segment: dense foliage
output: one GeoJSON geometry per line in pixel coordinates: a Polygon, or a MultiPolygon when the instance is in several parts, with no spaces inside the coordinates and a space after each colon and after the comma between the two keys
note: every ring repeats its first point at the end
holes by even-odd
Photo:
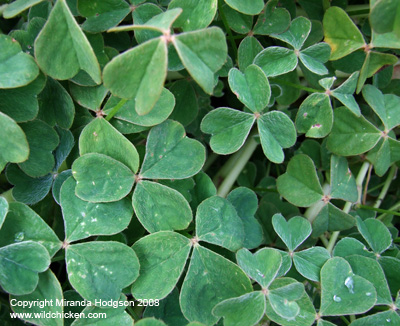
{"type": "Polygon", "coordinates": [[[398,228],[399,215],[399,182],[396,177],[400,155],[399,129],[400,121],[400,77],[398,59],[400,52],[400,2],[396,0],[128,0],[15,0],[0,4],[0,257],[0,325],[134,325],[142,326],[259,325],[307,326],[349,325],[354,326],[400,325],[400,258],[398,228]],[[52,318],[42,314],[13,318],[13,313],[106,313],[108,318],[52,318]],[[21,306],[15,302],[41,302],[45,300],[82,302],[86,305],[21,306]],[[103,306],[99,301],[117,303],[118,307],[103,306]]]}

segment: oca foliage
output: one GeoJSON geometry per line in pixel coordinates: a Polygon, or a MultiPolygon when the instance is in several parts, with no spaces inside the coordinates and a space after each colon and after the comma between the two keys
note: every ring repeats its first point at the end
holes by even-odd
{"type": "Polygon", "coordinates": [[[400,153],[399,131],[400,119],[400,91],[398,57],[400,49],[400,3],[395,0],[345,1],[307,0],[14,0],[0,4],[0,303],[0,325],[136,325],[140,326],[263,325],[304,326],[349,325],[353,326],[400,325],[400,258],[398,229],[399,217],[399,182],[396,176],[400,153]],[[121,307],[83,306],[22,307],[11,304],[16,301],[121,301],[121,307]],[[12,319],[10,313],[41,313],[106,313],[108,318],[46,318],[39,314],[12,319]]]}

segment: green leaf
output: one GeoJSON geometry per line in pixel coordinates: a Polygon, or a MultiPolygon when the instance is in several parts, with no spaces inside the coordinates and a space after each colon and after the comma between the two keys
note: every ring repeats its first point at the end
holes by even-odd
{"type": "Polygon", "coordinates": [[[375,253],[379,254],[383,252],[389,248],[392,243],[392,237],[389,231],[385,225],[379,220],[371,218],[367,219],[363,221],[361,218],[357,217],[357,227],[359,231],[368,244],[375,253]]]}
{"type": "Polygon", "coordinates": [[[119,201],[110,203],[93,203],[81,200],[75,194],[76,181],[71,177],[62,184],[60,199],[65,227],[65,231],[66,241],[71,242],[87,238],[94,235],[110,235],[118,233],[125,229],[129,224],[133,214],[133,210],[129,200],[125,198],[119,201]]]}
{"type": "Polygon", "coordinates": [[[378,261],[383,269],[385,273],[386,279],[389,285],[391,292],[392,296],[393,296],[397,295],[400,287],[400,276],[398,272],[400,268],[400,260],[396,258],[388,256],[381,256],[378,261]]]}
{"type": "Polygon", "coordinates": [[[253,63],[259,66],[263,70],[267,77],[272,77],[281,75],[292,71],[296,68],[298,61],[297,57],[294,51],[286,48],[275,46],[270,46],[265,49],[258,54],[254,59],[253,63]]]}
{"type": "Polygon", "coordinates": [[[264,315],[265,311],[266,305],[265,295],[260,291],[256,291],[240,296],[240,297],[228,299],[221,302],[214,307],[212,311],[213,315],[224,318],[224,326],[243,326],[254,325],[258,323],[264,315]]]}
{"type": "Polygon", "coordinates": [[[358,198],[358,192],[357,188],[356,181],[350,169],[349,170],[347,159],[343,157],[332,155],[331,158],[330,181],[330,197],[337,199],[341,199],[352,202],[357,202],[358,198]]]}
{"type": "Polygon", "coordinates": [[[390,137],[382,138],[374,148],[367,154],[367,158],[374,166],[375,173],[379,176],[383,176],[387,171],[391,165],[391,164],[400,160],[400,142],[395,140],[390,137]]]}
{"type": "Polygon", "coordinates": [[[130,7],[125,1],[121,0],[109,0],[105,1],[97,0],[79,0],[77,8],[81,15],[87,18],[85,22],[82,25],[82,29],[88,32],[93,33],[97,33],[105,31],[108,29],[117,25],[131,12],[130,7]]]}
{"type": "MultiPolygon", "coordinates": [[[[46,23],[46,19],[39,17],[34,17],[31,19],[21,27],[23,29],[17,29],[10,32],[9,35],[20,43],[22,51],[33,56],[34,54],[34,42],[37,36],[45,24],[46,23]]],[[[44,74],[39,74],[42,75],[44,74]]]]}
{"type": "Polygon", "coordinates": [[[222,66],[225,62],[227,57],[227,47],[224,33],[217,26],[205,29],[180,34],[174,37],[172,41],[183,64],[189,73],[207,94],[212,94],[214,86],[214,75],[222,66]]]}
{"type": "Polygon", "coordinates": [[[283,241],[291,253],[304,242],[311,234],[312,230],[310,222],[306,219],[302,217],[298,216],[292,218],[288,221],[280,214],[275,214],[272,218],[272,222],[274,229],[278,235],[283,241]]]}
{"type": "Polygon", "coordinates": [[[299,50],[303,47],[304,43],[308,36],[311,30],[311,21],[304,17],[300,16],[292,20],[291,24],[288,30],[284,32],[279,34],[275,34],[271,35],[271,36],[287,43],[291,45],[295,50],[299,50]]]}
{"type": "Polygon", "coordinates": [[[116,301],[120,296],[122,289],[126,287],[136,280],[139,274],[139,261],[134,251],[130,248],[122,243],[110,241],[97,241],[71,245],[66,248],[66,258],[68,277],[70,283],[75,290],[84,298],[89,301],[102,300],[107,301],[111,300],[116,301]]]}
{"type": "Polygon", "coordinates": [[[243,14],[233,9],[224,3],[221,8],[225,16],[227,22],[230,28],[230,29],[239,34],[247,34],[251,31],[253,24],[253,17],[248,15],[243,14]]]}
{"type": "Polygon", "coordinates": [[[18,122],[23,122],[28,121],[33,119],[37,116],[39,109],[39,105],[38,101],[37,96],[42,90],[45,85],[46,79],[44,75],[40,74],[34,81],[26,86],[16,88],[8,89],[0,89],[0,111],[7,115],[11,118],[18,122]]]}
{"type": "Polygon", "coordinates": [[[245,238],[242,246],[248,249],[252,249],[256,248],[260,245],[263,240],[263,231],[261,226],[257,219],[254,216],[256,213],[258,206],[258,202],[257,195],[251,190],[245,187],[238,187],[232,191],[228,194],[227,198],[235,208],[239,217],[240,217],[243,223],[245,238]]]}
{"type": "Polygon", "coordinates": [[[128,167],[134,172],[137,172],[139,165],[139,156],[136,149],[133,144],[114,128],[109,122],[102,118],[96,118],[84,128],[79,138],[79,145],[80,155],[84,155],[88,153],[97,153],[106,155],[122,163],[128,167]]]}
{"type": "Polygon", "coordinates": [[[0,58],[0,88],[12,88],[24,86],[36,79],[39,74],[39,70],[33,57],[23,52],[18,42],[14,40],[9,36],[2,34],[0,37],[0,47],[2,51],[0,58]]]}
{"type": "Polygon", "coordinates": [[[56,124],[62,128],[67,129],[71,128],[74,118],[75,114],[75,110],[74,105],[72,99],[68,93],[60,83],[51,78],[47,78],[47,82],[45,87],[38,97],[39,105],[39,111],[38,118],[42,120],[51,126],[55,126],[56,124]]]}
{"type": "Polygon", "coordinates": [[[339,7],[330,7],[325,13],[323,20],[323,24],[325,35],[325,42],[329,44],[332,50],[330,60],[337,60],[363,47],[365,44],[364,38],[358,28],[344,10],[339,7]]]}
{"type": "MultiPolygon", "coordinates": [[[[150,112],[144,115],[140,115],[136,113],[135,106],[135,100],[130,100],[125,103],[114,117],[122,120],[127,121],[139,126],[143,126],[148,127],[157,125],[161,123],[166,120],[174,109],[175,103],[174,95],[167,89],[165,87],[162,92],[160,97],[153,108],[150,112]]],[[[106,108],[110,108],[118,104],[119,100],[118,98],[113,97],[107,102],[105,111],[108,113],[111,111],[106,108]]]]}
{"type": "Polygon", "coordinates": [[[10,296],[10,300],[18,303],[12,307],[14,312],[22,315],[25,314],[30,314],[35,317],[24,318],[22,319],[35,325],[50,326],[63,326],[63,318],[50,318],[42,317],[41,312],[49,313],[57,315],[63,313],[63,306],[56,303],[63,301],[63,294],[61,286],[57,278],[50,269],[45,272],[40,274],[39,275],[39,279],[37,287],[32,293],[21,296],[10,296]],[[42,308],[37,305],[33,305],[31,308],[22,306],[17,304],[24,302],[49,302],[53,303],[42,308]]]}
{"type": "Polygon", "coordinates": [[[399,33],[400,25],[400,6],[398,1],[392,0],[378,0],[373,4],[371,3],[370,23],[373,30],[377,33],[382,34],[386,33],[393,32],[398,36],[400,36],[400,31],[399,33]]]}
{"type": "Polygon", "coordinates": [[[295,144],[297,136],[295,127],[292,121],[285,113],[278,111],[272,111],[262,115],[257,120],[257,124],[259,132],[262,148],[265,155],[269,160],[275,163],[282,163],[284,159],[284,155],[283,148],[289,148],[295,144]]]}
{"type": "Polygon", "coordinates": [[[6,170],[6,176],[8,181],[14,186],[12,192],[14,199],[20,202],[30,205],[34,204],[40,201],[48,194],[51,187],[53,183],[53,174],[48,174],[39,178],[33,178],[27,175],[16,165],[10,163],[6,170]]]}
{"type": "Polygon", "coordinates": [[[168,231],[161,231],[144,237],[135,243],[132,247],[138,256],[140,264],[140,275],[136,281],[132,284],[132,293],[135,298],[148,299],[161,299],[165,297],[172,291],[179,279],[182,273],[191,248],[191,244],[190,240],[180,234],[168,231]]]}
{"type": "Polygon", "coordinates": [[[37,62],[43,71],[48,75],[56,79],[65,80],[74,77],[80,70],[84,70],[93,80],[97,84],[101,84],[101,76],[100,67],[92,48],[84,34],[75,20],[65,1],[61,0],[56,2],[44,27],[39,34],[35,42],[35,55],[37,62]]]}
{"type": "Polygon", "coordinates": [[[132,203],[136,214],[139,220],[147,231],[151,233],[161,231],[183,230],[188,227],[193,218],[190,206],[186,199],[177,191],[166,186],[153,182],[143,180],[137,183],[132,199],[132,203]]]}
{"type": "Polygon", "coordinates": [[[196,30],[206,28],[213,20],[217,10],[217,0],[195,1],[197,0],[173,0],[168,4],[168,9],[179,8],[183,10],[181,15],[177,19],[174,24],[174,27],[181,27],[184,32],[196,30]]]}
{"type": "Polygon", "coordinates": [[[325,248],[321,247],[313,247],[299,252],[295,252],[293,256],[293,261],[297,271],[303,276],[308,279],[316,282],[320,282],[320,272],[322,267],[325,263],[331,256],[325,248]]]}
{"type": "Polygon", "coordinates": [[[291,21],[290,17],[290,13],[286,9],[281,7],[277,7],[279,0],[271,0],[267,2],[267,3],[263,11],[261,12],[255,25],[253,31],[255,35],[263,35],[278,34],[284,32],[289,26],[291,21]]]}
{"type": "Polygon", "coordinates": [[[7,5],[3,13],[3,17],[7,19],[12,18],[16,16],[27,9],[45,0],[17,0],[7,5]]]}
{"type": "Polygon", "coordinates": [[[40,177],[45,175],[52,171],[55,165],[55,160],[52,153],[59,143],[59,137],[55,130],[41,120],[33,120],[35,121],[20,124],[21,127],[25,134],[29,144],[30,152],[27,160],[19,164],[20,168],[28,175],[32,177],[40,177]],[[43,139],[47,139],[44,143],[43,139]]]}
{"type": "Polygon", "coordinates": [[[192,176],[198,173],[204,164],[205,158],[205,149],[198,141],[188,138],[182,125],[177,122],[171,120],[167,120],[161,124],[152,128],[148,136],[146,146],[146,153],[140,173],[141,178],[164,179],[184,179],[192,176]]]}
{"type": "Polygon", "coordinates": [[[312,72],[319,75],[324,75],[328,74],[328,70],[325,66],[324,63],[328,61],[331,53],[331,49],[329,45],[325,43],[318,43],[307,48],[303,50],[299,53],[299,58],[306,68],[312,72]]]}
{"type": "Polygon", "coordinates": [[[255,115],[228,108],[218,108],[208,113],[202,120],[200,128],[205,133],[211,134],[210,145],[213,151],[218,154],[225,154],[223,155],[234,153],[242,147],[250,132],[255,120],[255,115]]]}
{"type": "Polygon", "coordinates": [[[76,190],[76,194],[80,199],[93,202],[111,202],[120,200],[129,194],[135,181],[135,177],[133,173],[128,167],[108,156],[96,153],[90,153],[82,156],[75,160],[72,166],[72,173],[77,182],[76,190]]]}
{"type": "Polygon", "coordinates": [[[244,71],[248,66],[252,64],[254,59],[257,55],[259,53],[263,50],[262,46],[256,38],[252,36],[247,36],[247,37],[243,39],[239,46],[238,51],[238,62],[240,70],[244,71]]]}
{"type": "Polygon", "coordinates": [[[196,235],[200,241],[203,241],[221,246],[230,250],[235,251],[243,247],[244,236],[244,230],[243,223],[232,204],[228,200],[218,196],[214,196],[205,200],[198,206],[196,216],[196,235]]]}
{"type": "Polygon", "coordinates": [[[45,247],[51,258],[60,249],[62,244],[55,233],[46,222],[29,207],[21,203],[15,202],[9,204],[9,210],[0,232],[0,246],[3,246],[17,242],[26,241],[36,241],[45,247]]]}
{"type": "Polygon", "coordinates": [[[337,99],[357,116],[359,117],[361,114],[359,106],[355,99],[353,95],[356,89],[358,77],[359,77],[359,71],[355,72],[341,85],[331,92],[331,95],[337,99]]]}
{"type": "Polygon", "coordinates": [[[396,325],[400,323],[400,316],[394,311],[390,310],[378,313],[361,318],[359,318],[351,323],[351,326],[367,326],[386,325],[390,326],[392,325],[396,325]]]}
{"type": "Polygon", "coordinates": [[[345,258],[352,255],[358,255],[372,258],[376,258],[374,254],[368,251],[368,250],[363,243],[353,238],[346,237],[346,238],[341,239],[336,245],[333,252],[333,256],[335,256],[345,258]]]}
{"type": "Polygon", "coordinates": [[[0,143],[0,161],[6,162],[11,162],[15,163],[22,162],[28,159],[29,153],[29,145],[23,130],[21,128],[15,121],[6,115],[0,112],[0,137],[2,140],[0,143]]]}
{"type": "Polygon", "coordinates": [[[320,314],[323,316],[331,316],[363,313],[369,310],[375,305],[377,298],[374,286],[364,278],[354,274],[349,263],[342,258],[336,257],[327,261],[321,270],[321,283],[322,289],[320,314]]]}
{"type": "Polygon", "coordinates": [[[334,122],[332,130],[327,139],[327,148],[335,154],[342,156],[349,156],[362,154],[375,146],[378,142],[381,136],[381,134],[379,130],[362,116],[357,117],[348,109],[344,107],[341,107],[334,110],[334,122]]]}
{"type": "Polygon", "coordinates": [[[307,156],[303,154],[300,154],[293,157],[289,162],[286,173],[277,178],[277,182],[278,192],[287,200],[294,205],[302,207],[308,207],[322,199],[323,195],[323,192],[318,179],[313,161],[307,156]],[[297,191],[302,188],[301,192],[297,191]]]}
{"type": "Polygon", "coordinates": [[[245,2],[238,0],[225,0],[226,4],[227,4],[232,8],[244,14],[251,15],[256,15],[260,13],[264,7],[264,1],[262,0],[254,0],[250,2],[245,2]]]}
{"type": "Polygon", "coordinates": [[[387,281],[383,270],[379,263],[374,259],[357,255],[353,255],[346,258],[355,274],[360,276],[371,282],[374,286],[376,290],[377,294],[377,298],[376,305],[389,305],[393,302],[391,296],[387,281]]]}
{"type": "Polygon", "coordinates": [[[296,127],[299,133],[305,133],[307,137],[318,138],[322,138],[329,134],[332,128],[333,122],[333,115],[331,103],[329,96],[323,93],[313,93],[306,98],[301,104],[296,117],[296,127]]]}
{"type": "Polygon", "coordinates": [[[380,90],[375,87],[371,85],[364,85],[362,93],[364,98],[369,105],[379,117],[383,123],[386,130],[390,130],[399,125],[400,125],[400,119],[397,114],[397,109],[400,104],[400,97],[392,94],[383,94],[380,90]]]}
{"type": "Polygon", "coordinates": [[[38,284],[39,280],[38,274],[47,270],[50,264],[50,258],[48,252],[44,246],[36,242],[29,241],[18,243],[14,243],[4,247],[0,248],[0,269],[3,271],[0,274],[0,284],[5,291],[14,295],[23,295],[28,294],[34,291],[38,284]]]}
{"type": "Polygon", "coordinates": [[[61,188],[64,182],[71,176],[72,176],[72,172],[69,168],[69,170],[66,170],[58,174],[54,180],[53,186],[52,189],[52,194],[55,201],[60,205],[60,196],[61,188]]]}
{"type": "Polygon", "coordinates": [[[258,283],[264,288],[268,288],[271,283],[277,276],[278,272],[281,267],[282,261],[282,257],[280,253],[276,250],[272,248],[265,248],[258,250],[254,255],[247,249],[243,248],[237,252],[236,257],[238,264],[247,275],[258,283]]]}
{"type": "Polygon", "coordinates": [[[0,230],[4,222],[6,216],[9,209],[9,205],[7,201],[4,197],[0,197],[0,230]]]}
{"type": "Polygon", "coordinates": [[[112,94],[120,98],[129,99],[135,98],[135,110],[140,115],[145,115],[151,111],[160,97],[162,92],[167,70],[167,49],[166,42],[161,38],[157,38],[146,42],[137,46],[132,49],[121,54],[114,58],[105,66],[103,74],[104,82],[104,86],[110,90],[112,94]]]}
{"type": "Polygon", "coordinates": [[[180,301],[183,314],[190,321],[198,321],[207,325],[212,325],[216,323],[219,318],[212,315],[212,310],[216,304],[226,299],[237,297],[252,291],[252,287],[250,281],[241,269],[235,264],[223,257],[207,249],[197,245],[194,248],[190,263],[189,268],[182,286],[180,296],[180,301]]]}
{"type": "Polygon", "coordinates": [[[101,107],[102,102],[107,95],[109,91],[102,85],[90,87],[81,86],[72,82],[69,83],[69,88],[71,95],[76,102],[80,105],[93,111],[98,111],[101,107]]]}
{"type": "Polygon", "coordinates": [[[140,320],[134,325],[138,326],[166,326],[166,325],[163,321],[155,319],[156,318],[147,318],[140,320]]]}
{"type": "Polygon", "coordinates": [[[244,105],[246,105],[252,112],[261,112],[269,103],[271,91],[268,80],[261,68],[255,65],[248,66],[243,74],[238,69],[234,68],[229,71],[229,85],[232,91],[244,105]]]}

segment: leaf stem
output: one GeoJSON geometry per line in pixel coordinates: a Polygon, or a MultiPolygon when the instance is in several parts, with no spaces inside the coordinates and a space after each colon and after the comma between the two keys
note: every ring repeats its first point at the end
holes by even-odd
{"type": "MultiPolygon", "coordinates": [[[[360,202],[362,194],[362,185],[365,178],[369,169],[370,163],[366,161],[365,160],[361,167],[356,179],[356,183],[358,192],[358,202],[360,202]]],[[[327,249],[329,253],[333,253],[332,252],[340,233],[340,231],[336,231],[334,232],[333,232],[330,238],[328,245],[326,249],[327,249]]],[[[343,209],[342,209],[344,213],[349,213],[352,206],[352,202],[346,202],[343,209]]]]}
{"type": "Polygon", "coordinates": [[[128,100],[126,99],[121,99],[119,103],[114,107],[111,110],[108,115],[107,115],[105,119],[108,121],[110,121],[113,116],[114,118],[114,116],[128,100]]]}
{"type": "Polygon", "coordinates": [[[278,79],[274,79],[272,83],[276,82],[283,85],[288,86],[302,90],[312,93],[323,93],[323,91],[297,84],[282,80],[278,79]]]}
{"type": "Polygon", "coordinates": [[[228,160],[226,164],[232,164],[228,161],[235,162],[234,166],[232,168],[227,176],[218,188],[217,195],[222,197],[226,197],[243,169],[251,157],[256,148],[257,148],[258,144],[254,139],[254,134],[250,134],[244,146],[228,160]]]}
{"type": "Polygon", "coordinates": [[[392,214],[395,215],[394,212],[398,213],[395,211],[398,210],[400,207],[400,202],[397,203],[393,206],[391,207],[385,212],[376,218],[379,220],[383,220],[383,218],[387,216],[388,214],[392,214]]]}
{"type": "Polygon", "coordinates": [[[235,40],[233,36],[232,32],[230,28],[224,12],[222,8],[222,1],[220,0],[218,2],[218,11],[224,26],[226,31],[228,35],[228,38],[231,44],[234,56],[233,61],[234,62],[236,62],[238,55],[238,51],[236,45],[235,40]]]}
{"type": "Polygon", "coordinates": [[[375,208],[379,208],[389,189],[391,183],[394,178],[396,177],[397,167],[395,164],[393,164],[389,171],[387,178],[383,187],[378,197],[378,198],[373,207],[375,208]]]}
{"type": "Polygon", "coordinates": [[[357,205],[357,207],[368,210],[375,211],[380,213],[389,214],[393,215],[400,216],[400,213],[395,211],[383,209],[373,207],[366,205],[357,205]]]}

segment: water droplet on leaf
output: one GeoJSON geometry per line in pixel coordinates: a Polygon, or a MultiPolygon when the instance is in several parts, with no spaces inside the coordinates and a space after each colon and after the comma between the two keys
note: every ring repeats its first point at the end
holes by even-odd
{"type": "Polygon", "coordinates": [[[339,296],[335,295],[334,294],[333,299],[335,302],[341,302],[341,298],[339,296]]]}

